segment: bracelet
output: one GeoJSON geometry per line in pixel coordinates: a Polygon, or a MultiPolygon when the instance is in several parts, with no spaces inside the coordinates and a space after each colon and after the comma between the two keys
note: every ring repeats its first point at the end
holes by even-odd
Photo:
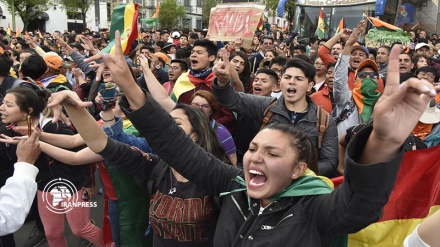
{"type": "Polygon", "coordinates": [[[102,118],[100,119],[104,122],[110,122],[116,119],[115,118],[114,116],[113,118],[109,120],[105,120],[102,118]]]}

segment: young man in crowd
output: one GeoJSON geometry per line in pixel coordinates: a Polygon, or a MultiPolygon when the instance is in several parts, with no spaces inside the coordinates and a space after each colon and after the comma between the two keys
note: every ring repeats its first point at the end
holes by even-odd
{"type": "MultiPolygon", "coordinates": [[[[191,69],[187,73],[183,73],[176,81],[171,97],[174,100],[179,103],[191,104],[191,96],[197,91],[201,90],[212,91],[212,82],[215,77],[214,73],[212,71],[212,66],[216,58],[217,52],[217,46],[212,42],[206,39],[202,39],[195,42],[191,53],[190,60],[191,69]]],[[[229,109],[221,108],[220,117],[215,120],[226,127],[232,133],[234,129],[235,117],[229,109]]]]}
{"type": "Polygon", "coordinates": [[[171,95],[172,91],[177,80],[180,76],[182,73],[186,73],[188,71],[188,67],[187,63],[183,60],[179,59],[174,59],[170,62],[172,63],[169,66],[168,73],[169,81],[164,83],[163,86],[167,91],[168,95],[171,95]]]}
{"type": "Polygon", "coordinates": [[[382,46],[378,48],[377,53],[376,62],[379,68],[379,73],[381,77],[385,82],[388,68],[389,56],[391,51],[391,47],[387,46],[382,46]]]}
{"type": "Polygon", "coordinates": [[[41,82],[45,87],[49,89],[53,92],[56,92],[64,90],[72,90],[71,84],[70,84],[65,76],[61,74],[61,69],[64,65],[63,64],[63,59],[56,54],[47,54],[44,58],[45,63],[46,61],[47,68],[46,72],[41,76],[41,82]]]}
{"type": "Polygon", "coordinates": [[[229,62],[224,59],[216,64],[214,71],[217,76],[213,84],[213,90],[216,100],[223,106],[243,116],[251,118],[262,127],[268,110],[273,113],[272,117],[267,122],[274,121],[284,123],[290,123],[296,125],[305,131],[318,151],[318,163],[320,175],[331,177],[337,176],[338,154],[338,144],[336,124],[334,120],[327,114],[328,120],[328,125],[321,135],[317,127],[318,117],[318,108],[307,94],[313,85],[313,79],[315,75],[315,69],[313,65],[303,60],[295,58],[287,62],[283,70],[280,85],[282,91],[282,95],[278,100],[270,97],[262,97],[236,92],[230,85],[229,62]]]}
{"type": "Polygon", "coordinates": [[[256,73],[257,69],[258,69],[260,64],[264,57],[265,52],[271,50],[273,50],[274,46],[273,47],[274,40],[272,36],[268,35],[263,35],[260,39],[260,51],[257,53],[251,56],[249,60],[251,67],[251,72],[256,73]]]}

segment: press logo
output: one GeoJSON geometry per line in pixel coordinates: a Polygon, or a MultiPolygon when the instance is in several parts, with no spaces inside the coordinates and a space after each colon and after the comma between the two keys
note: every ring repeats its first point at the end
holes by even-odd
{"type": "Polygon", "coordinates": [[[70,211],[76,207],[97,207],[97,202],[92,202],[88,201],[89,199],[88,194],[85,190],[82,196],[83,201],[80,201],[78,192],[76,188],[72,182],[66,179],[59,178],[53,180],[46,184],[43,191],[44,191],[42,198],[43,202],[46,202],[46,208],[52,212],[58,214],[64,214],[70,211]]]}

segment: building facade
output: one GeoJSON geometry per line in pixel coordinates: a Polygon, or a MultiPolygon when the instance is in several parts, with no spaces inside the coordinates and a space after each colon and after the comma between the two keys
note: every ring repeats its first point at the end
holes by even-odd
{"type": "MultiPolygon", "coordinates": [[[[59,5],[52,5],[45,11],[39,15],[32,21],[29,24],[28,31],[39,30],[42,32],[49,32],[51,33],[57,30],[63,32],[66,30],[72,31],[70,30],[82,31],[84,28],[82,24],[82,19],[80,14],[76,15],[68,16],[63,8],[59,5]]],[[[89,9],[86,16],[86,24],[89,29],[96,31],[100,28],[108,28],[109,26],[107,11],[107,3],[99,1],[96,5],[92,4],[89,9]],[[95,6],[99,5],[98,11],[95,11],[95,6]]],[[[12,29],[12,15],[4,4],[0,2],[1,13],[2,11],[2,17],[0,20],[0,26],[6,30],[9,23],[12,29]]],[[[22,30],[23,28],[23,23],[19,15],[15,15],[15,24],[22,30]]]]}

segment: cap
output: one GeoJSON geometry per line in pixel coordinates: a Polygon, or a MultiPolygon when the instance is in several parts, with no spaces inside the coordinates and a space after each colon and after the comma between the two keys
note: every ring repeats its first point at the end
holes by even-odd
{"type": "Polygon", "coordinates": [[[358,67],[355,73],[355,79],[357,76],[358,71],[361,71],[363,68],[368,67],[372,68],[377,74],[379,71],[377,64],[372,60],[371,59],[367,59],[362,62],[361,63],[358,67]]]}
{"type": "Polygon", "coordinates": [[[176,45],[172,43],[166,43],[166,45],[161,48],[166,51],[167,50],[168,50],[172,47],[174,47],[172,46],[176,47],[176,45]]]}
{"type": "Polygon", "coordinates": [[[435,99],[432,99],[427,106],[427,107],[420,118],[419,121],[426,124],[435,124],[440,122],[440,109],[436,107],[436,104],[435,99]]]}
{"type": "Polygon", "coordinates": [[[60,70],[63,65],[63,60],[60,56],[56,55],[47,55],[44,57],[44,61],[45,61],[47,66],[51,68],[56,70],[60,70]]]}
{"type": "Polygon", "coordinates": [[[170,60],[168,56],[164,53],[160,52],[157,52],[153,54],[161,58],[165,61],[166,64],[169,64],[170,62],[170,60]]]}
{"type": "Polygon", "coordinates": [[[427,47],[429,49],[430,48],[428,44],[424,43],[418,43],[415,47],[415,51],[416,51],[421,48],[423,47],[427,47]]]}
{"type": "Polygon", "coordinates": [[[176,31],[174,32],[173,32],[171,36],[172,36],[172,38],[176,39],[180,38],[180,33],[176,31]]]}
{"type": "Polygon", "coordinates": [[[358,45],[354,45],[352,48],[352,49],[351,53],[356,50],[360,50],[364,51],[367,55],[367,57],[370,55],[368,49],[366,47],[358,45]]]}

